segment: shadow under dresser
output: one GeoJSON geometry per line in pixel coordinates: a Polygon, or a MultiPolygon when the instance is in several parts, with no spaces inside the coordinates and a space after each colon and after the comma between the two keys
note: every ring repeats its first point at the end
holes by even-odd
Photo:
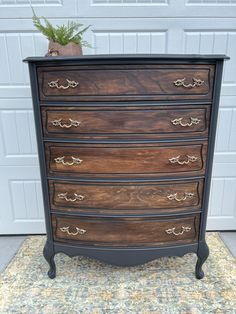
{"type": "Polygon", "coordinates": [[[223,64],[225,55],[91,55],[78,57],[30,57],[25,60],[29,65],[44,202],[47,234],[47,239],[44,249],[44,256],[50,267],[48,276],[53,279],[57,273],[54,259],[55,253],[62,252],[70,256],[83,255],[98,259],[111,264],[127,266],[136,265],[164,256],[180,256],[193,251],[198,257],[195,272],[197,279],[203,278],[202,266],[208,256],[209,252],[205,239],[205,234],[214,147],[223,64]]]}

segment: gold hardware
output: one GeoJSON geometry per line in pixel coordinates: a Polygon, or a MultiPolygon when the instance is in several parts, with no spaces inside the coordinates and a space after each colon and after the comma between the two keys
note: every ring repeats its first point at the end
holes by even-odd
{"type": "Polygon", "coordinates": [[[174,234],[176,236],[183,235],[185,231],[186,232],[188,232],[193,228],[189,227],[182,226],[181,228],[183,229],[179,232],[175,232],[175,228],[176,230],[175,226],[174,228],[171,228],[164,231],[168,234],[174,234]]]}
{"type": "Polygon", "coordinates": [[[202,86],[204,83],[204,81],[199,79],[193,78],[192,77],[192,82],[194,83],[185,84],[185,82],[186,78],[182,78],[184,79],[177,79],[177,80],[173,82],[175,86],[179,87],[182,86],[185,88],[192,88],[202,86]]]}
{"type": "Polygon", "coordinates": [[[60,122],[62,121],[62,119],[54,120],[50,122],[54,125],[52,126],[58,126],[62,128],[66,128],[77,127],[79,126],[81,122],[74,120],[73,120],[69,118],[70,123],[68,124],[60,122]]]}
{"type": "Polygon", "coordinates": [[[57,163],[62,163],[64,165],[70,166],[74,165],[78,165],[82,163],[83,160],[80,159],[75,157],[71,156],[72,162],[65,162],[64,160],[65,156],[60,157],[54,158],[54,161],[57,163]]]}
{"type": "Polygon", "coordinates": [[[183,127],[187,127],[185,126],[189,127],[193,125],[193,124],[198,125],[201,120],[197,118],[190,117],[190,122],[184,123],[182,122],[183,118],[181,117],[182,118],[177,118],[173,120],[171,120],[172,124],[175,125],[179,125],[183,127]]]}
{"type": "Polygon", "coordinates": [[[166,197],[170,200],[176,200],[178,202],[184,201],[188,199],[192,199],[194,195],[195,194],[191,193],[185,192],[183,197],[178,198],[178,193],[171,194],[166,197]]]}
{"type": "Polygon", "coordinates": [[[59,79],[57,79],[57,80],[49,82],[48,81],[48,86],[51,88],[61,89],[65,90],[71,87],[72,88],[76,88],[79,84],[79,82],[73,81],[68,80],[70,79],[66,79],[67,83],[67,85],[66,86],[57,84],[59,83],[59,79]]]}
{"type": "Polygon", "coordinates": [[[79,234],[83,235],[84,233],[85,235],[86,231],[85,229],[81,229],[77,227],[74,228],[76,228],[76,232],[70,232],[69,229],[70,227],[68,226],[66,227],[64,227],[60,228],[61,231],[68,234],[68,235],[72,235],[75,236],[79,234]]]}
{"type": "Polygon", "coordinates": [[[74,198],[67,197],[68,193],[66,192],[64,193],[59,193],[58,196],[60,199],[64,199],[68,202],[74,202],[78,200],[79,201],[80,201],[84,200],[85,196],[75,193],[74,194],[74,198]]]}
{"type": "Polygon", "coordinates": [[[198,160],[198,157],[194,156],[191,156],[187,155],[187,160],[180,161],[179,158],[180,160],[180,154],[179,156],[170,158],[169,161],[172,163],[178,163],[180,165],[189,164],[190,162],[194,162],[198,160]]]}

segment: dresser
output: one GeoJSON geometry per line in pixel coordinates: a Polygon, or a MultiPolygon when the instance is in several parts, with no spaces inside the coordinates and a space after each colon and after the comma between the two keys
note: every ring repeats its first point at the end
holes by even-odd
{"type": "Polygon", "coordinates": [[[138,265],[163,256],[182,256],[187,253],[193,252],[197,254],[197,259],[195,271],[196,278],[201,279],[204,275],[202,266],[208,256],[209,252],[205,239],[205,234],[214,147],[223,64],[227,57],[223,55],[141,55],[101,55],[74,57],[31,57],[24,60],[29,66],[44,202],[47,238],[43,254],[50,267],[48,275],[52,279],[56,276],[55,253],[62,252],[70,256],[83,255],[116,265],[127,266],[138,265]]]}

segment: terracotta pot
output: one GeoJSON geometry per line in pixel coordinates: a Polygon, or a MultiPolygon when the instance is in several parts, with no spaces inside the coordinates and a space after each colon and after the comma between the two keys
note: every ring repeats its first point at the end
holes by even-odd
{"type": "Polygon", "coordinates": [[[68,43],[68,44],[63,46],[58,43],[51,41],[49,41],[48,51],[47,56],[74,56],[83,55],[81,46],[72,42],[68,43]]]}

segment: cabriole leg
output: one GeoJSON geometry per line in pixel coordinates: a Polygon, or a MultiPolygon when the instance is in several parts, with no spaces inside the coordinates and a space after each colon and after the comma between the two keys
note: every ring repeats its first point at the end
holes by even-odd
{"type": "Polygon", "coordinates": [[[52,279],[55,278],[56,274],[56,266],[54,260],[54,258],[55,254],[53,249],[53,245],[51,244],[47,241],[45,244],[43,252],[44,257],[48,263],[50,267],[48,273],[48,277],[52,279]]]}
{"type": "Polygon", "coordinates": [[[202,269],[202,267],[207,258],[208,258],[209,254],[209,249],[205,241],[204,239],[204,241],[199,243],[198,251],[197,253],[198,261],[197,259],[195,274],[197,279],[202,279],[204,277],[204,273],[202,269]]]}

